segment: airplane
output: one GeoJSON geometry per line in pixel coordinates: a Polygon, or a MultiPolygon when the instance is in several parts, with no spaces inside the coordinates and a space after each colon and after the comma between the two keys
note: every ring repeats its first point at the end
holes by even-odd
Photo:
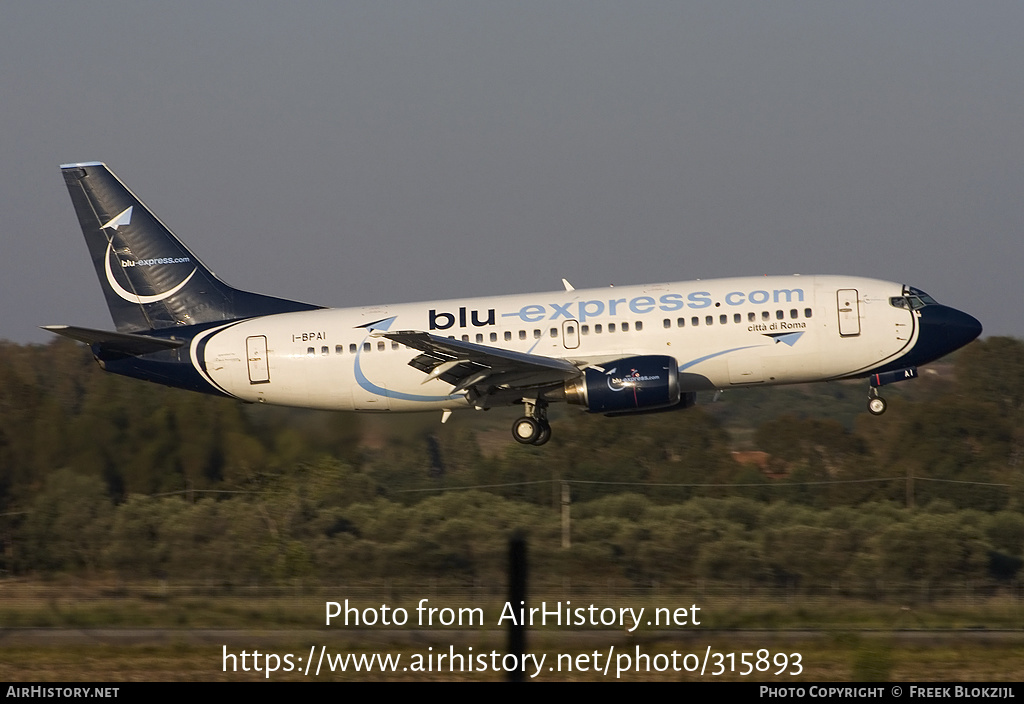
{"type": "Polygon", "coordinates": [[[170,386],[258,403],[358,412],[442,411],[442,423],[456,410],[522,406],[524,414],[511,425],[516,442],[540,446],[552,437],[546,409],[555,401],[581,406],[584,411],[612,416],[683,409],[694,405],[698,391],[868,378],[868,411],[879,416],[887,409],[879,387],[918,376],[918,367],[964,346],[981,334],[981,322],[968,314],[940,303],[917,287],[867,278],[824,275],[763,276],[577,290],[563,278],[563,291],[334,309],[235,289],[219,279],[100,161],[60,166],[117,331],[52,324],[44,329],[88,344],[99,365],[106,371],[170,386]]]}

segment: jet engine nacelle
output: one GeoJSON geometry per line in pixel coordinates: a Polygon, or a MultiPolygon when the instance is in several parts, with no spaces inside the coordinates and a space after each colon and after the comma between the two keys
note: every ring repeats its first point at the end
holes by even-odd
{"type": "Polygon", "coordinates": [[[675,406],[680,403],[681,395],[678,380],[678,365],[674,357],[659,355],[628,357],[606,363],[602,369],[586,368],[582,377],[566,383],[565,388],[566,402],[583,406],[591,413],[623,413],[647,411],[675,406]]]}

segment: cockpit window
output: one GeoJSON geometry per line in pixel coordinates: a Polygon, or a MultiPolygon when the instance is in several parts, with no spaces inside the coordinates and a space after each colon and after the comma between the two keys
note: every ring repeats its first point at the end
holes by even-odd
{"type": "Polygon", "coordinates": [[[925,292],[914,287],[907,286],[905,289],[905,295],[909,296],[912,299],[916,298],[920,300],[920,305],[915,306],[915,308],[924,306],[925,305],[937,305],[937,301],[925,292]]]}
{"type": "Polygon", "coordinates": [[[937,301],[922,290],[908,286],[904,286],[904,296],[900,297],[890,297],[890,305],[899,308],[917,310],[928,305],[937,305],[937,301]]]}
{"type": "Polygon", "coordinates": [[[899,297],[892,297],[889,299],[892,306],[897,308],[917,310],[928,304],[920,297],[911,295],[913,296],[899,297]]]}

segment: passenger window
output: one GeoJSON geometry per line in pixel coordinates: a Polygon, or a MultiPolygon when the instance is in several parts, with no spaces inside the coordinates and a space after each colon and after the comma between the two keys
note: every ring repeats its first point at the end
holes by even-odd
{"type": "Polygon", "coordinates": [[[321,347],[321,355],[325,356],[329,354],[329,347],[325,345],[321,347]]]}
{"type": "Polygon", "coordinates": [[[580,330],[582,335],[588,335],[589,333],[589,326],[587,325],[581,325],[581,326],[580,330]]]}
{"type": "Polygon", "coordinates": [[[354,343],[350,343],[349,350],[351,354],[356,354],[358,350],[358,345],[354,343]]]}
{"type": "Polygon", "coordinates": [[[784,319],[784,311],[780,310],[776,310],[776,317],[779,321],[780,320],[784,319]]]}
{"type": "Polygon", "coordinates": [[[671,320],[669,319],[664,319],[663,323],[663,327],[667,329],[671,328],[671,320]]]}
{"type": "Polygon", "coordinates": [[[601,334],[602,332],[602,325],[597,323],[594,327],[595,334],[601,334]]]}
{"type": "Polygon", "coordinates": [[[685,327],[685,318],[678,318],[677,321],[677,327],[685,327]]]}
{"type": "Polygon", "coordinates": [[[527,338],[527,334],[525,330],[520,330],[519,333],[519,339],[522,340],[526,340],[527,338]]]}
{"type": "Polygon", "coordinates": [[[770,320],[770,313],[767,311],[763,311],[762,314],[762,320],[766,321],[770,320]]]}
{"type": "Polygon", "coordinates": [[[695,316],[691,318],[691,325],[695,327],[699,326],[699,318],[695,316]]]}
{"type": "Polygon", "coordinates": [[[378,351],[382,351],[381,352],[385,351],[385,344],[383,341],[379,341],[377,347],[378,347],[378,351]]]}
{"type": "Polygon", "coordinates": [[[643,328],[643,322],[641,321],[637,321],[635,325],[635,330],[640,332],[643,328]]]}
{"type": "Polygon", "coordinates": [[[734,315],[734,323],[738,323],[737,324],[742,322],[742,318],[741,314],[737,313],[735,314],[734,315]]]}
{"type": "Polygon", "coordinates": [[[550,328],[550,337],[553,338],[557,338],[558,334],[558,329],[556,328],[550,328]]]}
{"type": "Polygon", "coordinates": [[[372,348],[371,343],[367,342],[366,341],[363,345],[363,351],[366,352],[370,352],[372,348]]]}
{"type": "Polygon", "coordinates": [[[478,343],[483,343],[483,335],[479,333],[475,335],[475,341],[478,343]]]}
{"type": "Polygon", "coordinates": [[[465,334],[461,336],[461,340],[464,342],[469,342],[469,336],[465,334]]]}
{"type": "Polygon", "coordinates": [[[308,347],[307,350],[307,355],[311,357],[315,357],[315,348],[313,347],[308,347]]]}
{"type": "Polygon", "coordinates": [[[726,324],[728,321],[728,316],[724,314],[721,314],[719,320],[720,324],[726,324]]]}
{"type": "Polygon", "coordinates": [[[753,312],[749,312],[748,315],[748,322],[755,322],[756,320],[756,314],[753,312]]]}
{"type": "Polygon", "coordinates": [[[344,350],[344,346],[342,345],[336,345],[335,352],[337,354],[343,354],[344,350]]]}
{"type": "Polygon", "coordinates": [[[705,321],[706,325],[713,325],[713,316],[709,315],[705,317],[705,321]]]}
{"type": "Polygon", "coordinates": [[[540,339],[542,334],[540,329],[535,329],[534,332],[534,339],[540,339]]]}
{"type": "Polygon", "coordinates": [[[798,313],[797,309],[791,309],[790,312],[790,319],[794,319],[798,318],[798,313]]]}
{"type": "Polygon", "coordinates": [[[511,331],[505,331],[504,334],[504,340],[507,341],[511,341],[512,337],[512,335],[511,331]]]}
{"type": "Polygon", "coordinates": [[[392,350],[398,350],[399,348],[399,343],[395,341],[392,341],[391,346],[392,350]]]}
{"type": "Polygon", "coordinates": [[[490,342],[496,342],[497,340],[497,334],[496,332],[492,332],[489,334],[489,338],[490,342]]]}
{"type": "Polygon", "coordinates": [[[807,319],[808,318],[812,317],[812,309],[810,308],[805,308],[804,311],[804,315],[807,319]]]}
{"type": "Polygon", "coordinates": [[[621,328],[622,332],[628,332],[629,330],[629,324],[628,322],[624,322],[621,324],[621,328]]]}
{"type": "Polygon", "coordinates": [[[609,323],[608,326],[608,332],[613,334],[616,330],[616,324],[614,323],[609,323]]]}

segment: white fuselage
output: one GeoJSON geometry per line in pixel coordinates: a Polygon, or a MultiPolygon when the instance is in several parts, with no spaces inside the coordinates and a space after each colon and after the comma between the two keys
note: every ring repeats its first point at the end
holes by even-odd
{"type": "Polygon", "coordinates": [[[596,365],[633,355],[669,355],[677,360],[682,391],[807,382],[861,375],[897,358],[913,346],[918,334],[915,311],[892,305],[889,298],[903,296],[903,285],[865,278],[830,276],[786,276],[737,278],[366,307],[286,313],[230,322],[195,336],[190,345],[191,361],[206,379],[226,393],[246,401],[337,410],[382,411],[452,410],[479,405],[462,394],[451,395],[454,386],[408,365],[422,352],[373,334],[375,329],[414,330],[502,349],[596,365]]]}

